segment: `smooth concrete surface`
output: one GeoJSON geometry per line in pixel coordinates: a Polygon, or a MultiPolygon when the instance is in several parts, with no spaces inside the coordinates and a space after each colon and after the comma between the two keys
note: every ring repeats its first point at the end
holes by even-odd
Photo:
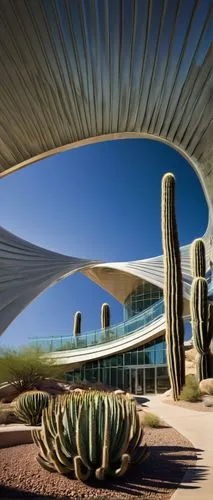
{"type": "Polygon", "coordinates": [[[31,426],[27,426],[23,424],[12,424],[10,425],[1,425],[0,428],[0,448],[4,448],[22,444],[26,444],[34,442],[33,441],[31,434],[31,430],[38,427],[31,426]]]}
{"type": "Polygon", "coordinates": [[[183,408],[167,404],[163,402],[163,397],[159,395],[147,395],[148,400],[145,404],[148,409],[157,414],[166,422],[174,428],[191,442],[195,448],[197,455],[197,461],[196,466],[186,472],[183,482],[175,492],[171,499],[178,500],[186,499],[189,500],[213,500],[213,412],[204,412],[193,410],[183,408]]]}

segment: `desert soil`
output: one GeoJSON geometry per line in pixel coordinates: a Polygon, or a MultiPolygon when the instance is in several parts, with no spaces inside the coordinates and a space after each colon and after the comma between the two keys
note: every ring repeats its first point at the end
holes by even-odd
{"type": "Polygon", "coordinates": [[[163,400],[164,403],[173,405],[181,407],[192,410],[204,412],[213,412],[213,407],[205,407],[202,401],[198,402],[179,401],[174,401],[170,398],[168,398],[163,400]]]}
{"type": "Polygon", "coordinates": [[[108,498],[129,500],[136,498],[166,500],[171,497],[180,482],[184,481],[185,472],[196,467],[196,452],[191,443],[173,429],[165,425],[158,429],[145,429],[144,438],[150,448],[150,455],[146,462],[137,466],[132,466],[123,478],[109,480],[102,483],[94,480],[86,485],[77,480],[54,473],[50,473],[41,468],[36,460],[37,448],[34,444],[22,445],[8,448],[0,449],[0,496],[2,500],[9,498],[17,499],[21,498],[39,500],[43,499],[56,500],[67,500],[71,498],[79,499],[103,499],[108,498]]]}

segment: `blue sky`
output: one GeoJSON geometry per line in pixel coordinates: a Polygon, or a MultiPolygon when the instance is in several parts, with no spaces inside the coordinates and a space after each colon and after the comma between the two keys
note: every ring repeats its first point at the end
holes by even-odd
{"type": "MultiPolygon", "coordinates": [[[[177,215],[180,244],[186,244],[204,233],[207,225],[208,210],[199,180],[192,168],[181,155],[171,148],[157,141],[141,139],[136,141],[132,139],[100,143],[65,152],[44,160],[2,179],[0,187],[0,203],[1,225],[21,237],[41,246],[69,255],[111,261],[134,260],[162,254],[160,218],[161,180],[165,172],[171,171],[176,175],[177,197],[177,215]]],[[[100,309],[103,302],[108,301],[111,307],[112,323],[122,320],[123,314],[121,305],[105,292],[82,275],[78,274],[65,280],[47,291],[23,311],[9,327],[0,339],[0,345],[19,345],[26,344],[29,336],[67,334],[72,332],[74,312],[78,310],[82,311],[82,329],[85,331],[100,327],[100,309]]]]}

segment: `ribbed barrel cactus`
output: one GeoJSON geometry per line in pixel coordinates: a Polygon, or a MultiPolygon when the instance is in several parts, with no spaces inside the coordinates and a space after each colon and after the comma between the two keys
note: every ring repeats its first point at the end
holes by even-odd
{"type": "Polygon", "coordinates": [[[192,274],[194,277],[192,284],[190,305],[191,313],[191,318],[193,341],[195,347],[197,351],[196,360],[196,377],[199,382],[204,379],[211,377],[212,373],[212,358],[210,352],[210,344],[213,334],[213,309],[212,305],[208,305],[208,284],[205,278],[205,246],[203,240],[198,239],[193,242],[191,250],[191,258],[192,274]]]}
{"type": "Polygon", "coordinates": [[[15,413],[21,421],[22,421],[27,425],[40,425],[41,422],[42,410],[47,407],[50,399],[49,394],[43,391],[29,391],[19,395],[15,400],[15,413]]]}
{"type": "Polygon", "coordinates": [[[79,311],[77,311],[74,316],[74,322],[73,331],[73,335],[76,336],[80,335],[81,331],[81,312],[79,311]]]}
{"type": "Polygon", "coordinates": [[[80,480],[85,481],[93,474],[98,479],[103,480],[107,475],[120,476],[124,474],[131,463],[137,463],[145,459],[148,453],[146,445],[141,446],[143,432],[136,409],[136,403],[123,396],[118,396],[97,391],[86,392],[71,395],[51,403],[43,412],[41,430],[34,430],[32,433],[34,441],[39,448],[38,462],[46,469],[50,471],[57,471],[63,474],[72,473],[80,480]]]}
{"type": "Polygon", "coordinates": [[[104,329],[109,328],[110,326],[110,307],[108,303],[104,303],[102,304],[101,313],[101,328],[104,329]]]}
{"type": "Polygon", "coordinates": [[[185,380],[184,336],[184,326],[182,317],[183,309],[183,298],[182,285],[181,264],[175,210],[175,178],[173,174],[169,173],[162,178],[162,236],[164,259],[164,296],[165,308],[166,330],[167,358],[169,376],[174,400],[178,399],[185,380]]]}

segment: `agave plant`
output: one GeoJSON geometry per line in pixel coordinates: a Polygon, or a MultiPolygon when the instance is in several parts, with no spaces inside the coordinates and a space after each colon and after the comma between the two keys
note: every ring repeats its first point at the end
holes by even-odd
{"type": "Polygon", "coordinates": [[[15,400],[15,413],[21,421],[22,421],[27,425],[40,425],[41,422],[42,410],[47,407],[49,400],[49,394],[43,391],[39,391],[35,390],[36,391],[28,391],[19,395],[15,400]]]}
{"type": "Polygon", "coordinates": [[[123,396],[118,396],[97,391],[89,391],[70,395],[51,402],[43,412],[42,419],[42,428],[31,432],[35,443],[39,447],[38,462],[49,471],[55,471],[65,474],[72,472],[79,480],[86,481],[91,475],[95,475],[97,479],[102,480],[108,475],[115,476],[121,476],[126,472],[130,464],[142,461],[147,455],[147,445],[141,446],[143,432],[136,409],[136,403],[123,396]]]}

